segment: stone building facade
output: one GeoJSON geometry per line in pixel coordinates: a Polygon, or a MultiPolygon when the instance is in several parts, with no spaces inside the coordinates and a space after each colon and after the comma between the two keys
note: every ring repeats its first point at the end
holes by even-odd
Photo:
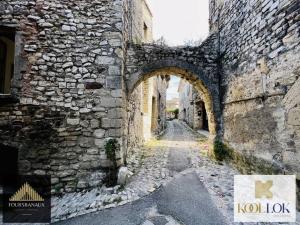
{"type": "MultiPolygon", "coordinates": [[[[1,1],[0,6],[0,19],[1,53],[1,67],[7,68],[1,76],[0,115],[0,130],[1,158],[6,162],[1,169],[11,173],[51,175],[54,192],[67,192],[101,185],[106,175],[105,169],[112,165],[105,153],[105,143],[110,138],[118,139],[122,149],[117,156],[120,165],[126,156],[126,149],[132,143],[136,144],[141,143],[143,132],[126,132],[131,129],[139,130],[142,120],[140,106],[137,102],[141,100],[142,95],[135,99],[137,113],[128,111],[126,105],[130,105],[123,79],[127,41],[152,42],[152,24],[151,13],[145,1],[88,1],[41,1],[30,2],[15,1],[11,2],[1,1]],[[134,128],[126,129],[132,115],[134,128]]],[[[164,116],[160,114],[164,108],[166,83],[163,76],[158,78],[152,78],[152,96],[161,97],[161,105],[157,105],[156,113],[161,122],[152,126],[157,130],[162,127],[164,116]]]]}
{"type": "MultiPolygon", "coordinates": [[[[128,109],[127,146],[128,156],[134,153],[132,151],[142,144],[147,140],[151,139],[154,135],[158,134],[165,129],[166,123],[166,91],[168,86],[169,76],[154,76],[147,79],[139,84],[128,97],[129,98],[128,109]]],[[[146,1],[136,0],[129,3],[132,12],[130,26],[132,42],[137,44],[146,43],[150,43],[153,41],[152,26],[152,13],[146,1]]]]}
{"type": "Polygon", "coordinates": [[[116,0],[112,1],[92,0],[38,0],[36,1],[0,1],[0,8],[0,67],[6,70],[0,74],[0,133],[1,167],[6,162],[7,167],[0,169],[25,174],[47,174],[52,176],[53,192],[66,192],[89,188],[102,184],[106,171],[112,164],[105,154],[105,143],[110,138],[116,138],[122,147],[117,156],[119,165],[125,161],[130,143],[139,144],[138,135],[134,136],[130,129],[142,129],[138,123],[142,118],[142,105],[137,96],[143,92],[137,87],[149,78],[156,76],[166,85],[167,76],[176,74],[190,82],[201,95],[207,113],[209,130],[212,138],[220,138],[239,154],[245,172],[259,170],[264,172],[295,173],[299,174],[300,169],[299,90],[300,41],[299,34],[299,4],[297,0],[210,0],[210,35],[199,47],[177,47],[173,48],[151,44],[151,22],[143,11],[147,10],[147,5],[141,1],[116,0]],[[14,53],[14,64],[12,64],[10,53],[14,53]],[[136,104],[135,109],[131,108],[130,103],[136,104]],[[150,43],[142,44],[143,38],[150,43]],[[130,128],[130,124],[134,124],[135,128],[130,128]]]}
{"type": "Polygon", "coordinates": [[[151,43],[153,40],[153,16],[150,8],[146,0],[133,0],[128,3],[129,5],[129,11],[131,12],[129,15],[129,31],[130,39],[135,43],[151,43]]]}
{"type": "Polygon", "coordinates": [[[1,159],[5,160],[7,165],[18,164],[12,167],[23,174],[46,174],[51,175],[53,190],[58,192],[69,191],[101,185],[105,176],[105,169],[112,164],[107,158],[104,147],[106,138],[112,137],[122,142],[123,136],[121,129],[125,120],[124,104],[126,100],[122,78],[124,65],[125,43],[127,38],[123,33],[127,26],[125,18],[127,11],[127,3],[121,0],[111,1],[52,1],[37,0],[39,1],[0,1],[0,30],[1,36],[14,42],[15,48],[14,73],[12,79],[10,91],[0,96],[0,127],[1,159]],[[15,151],[18,155],[6,153],[15,151]]]}
{"type": "Polygon", "coordinates": [[[222,131],[224,141],[248,159],[249,164],[267,164],[272,165],[270,169],[290,173],[300,172],[300,132],[299,128],[300,122],[300,90],[299,86],[300,58],[299,15],[300,10],[299,1],[295,0],[283,0],[241,1],[217,0],[210,2],[210,30],[217,33],[219,38],[218,46],[222,64],[220,69],[222,97],[222,131]]]}
{"type": "Polygon", "coordinates": [[[201,94],[188,82],[181,78],[178,89],[179,95],[179,119],[185,122],[192,128],[196,130],[202,129],[204,130],[208,130],[208,120],[205,108],[205,105],[201,97],[201,94]]]}

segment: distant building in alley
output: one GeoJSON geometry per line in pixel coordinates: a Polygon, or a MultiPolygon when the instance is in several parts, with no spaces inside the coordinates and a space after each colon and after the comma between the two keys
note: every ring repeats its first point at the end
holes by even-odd
{"type": "Polygon", "coordinates": [[[188,82],[181,78],[178,89],[179,95],[179,119],[187,123],[191,128],[196,129],[201,129],[208,130],[208,121],[207,114],[205,109],[205,105],[198,91],[188,82]]]}
{"type": "Polygon", "coordinates": [[[167,113],[166,111],[167,115],[167,119],[175,119],[177,117],[176,112],[179,108],[179,98],[175,98],[177,97],[167,100],[167,113]]]}

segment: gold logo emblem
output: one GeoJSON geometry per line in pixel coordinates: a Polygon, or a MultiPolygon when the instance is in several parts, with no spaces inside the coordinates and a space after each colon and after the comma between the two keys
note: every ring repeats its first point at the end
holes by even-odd
{"type": "Polygon", "coordinates": [[[28,202],[26,201],[33,202],[40,202],[45,200],[26,182],[9,200],[9,201],[13,201],[28,202]]]}
{"type": "Polygon", "coordinates": [[[261,198],[265,197],[269,199],[272,198],[273,198],[273,194],[270,190],[273,185],[273,181],[271,180],[269,180],[263,183],[262,181],[255,181],[255,198],[261,198]]]}

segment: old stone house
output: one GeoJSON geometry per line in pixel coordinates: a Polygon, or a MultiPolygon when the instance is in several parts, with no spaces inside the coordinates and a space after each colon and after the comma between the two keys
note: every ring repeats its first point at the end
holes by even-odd
{"type": "Polygon", "coordinates": [[[299,67],[300,63],[299,12],[299,0],[210,0],[210,35],[199,47],[169,47],[143,43],[139,40],[148,40],[152,25],[142,15],[147,6],[143,1],[113,0],[115,1],[91,0],[38,0],[34,1],[0,1],[0,70],[0,121],[1,165],[6,162],[6,167],[0,170],[25,174],[47,174],[52,176],[53,191],[73,191],[101,185],[106,173],[105,169],[111,165],[105,153],[105,144],[108,138],[114,138],[121,144],[121,150],[117,153],[119,165],[125,161],[130,143],[137,143],[130,130],[131,100],[139,85],[151,77],[158,76],[162,78],[175,74],[189,81],[200,93],[206,109],[211,140],[218,138],[232,148],[236,155],[236,164],[243,172],[284,173],[299,174],[300,120],[299,67]]]}
{"type": "MultiPolygon", "coordinates": [[[[155,76],[147,79],[139,84],[134,90],[129,97],[128,112],[129,123],[128,132],[129,137],[127,146],[129,154],[133,147],[139,146],[146,140],[151,139],[154,135],[158,134],[165,129],[166,117],[166,91],[168,86],[169,76],[155,76]]],[[[145,0],[139,1],[132,1],[130,4],[135,13],[131,15],[131,29],[132,41],[135,43],[150,43],[153,41],[152,24],[152,14],[150,8],[145,0]]]]}
{"type": "Polygon", "coordinates": [[[44,175],[51,175],[54,191],[65,192],[101,185],[106,174],[105,169],[111,165],[105,153],[105,143],[108,138],[116,138],[122,146],[118,156],[120,165],[131,147],[141,144],[143,140],[151,137],[152,133],[158,132],[165,127],[165,101],[168,78],[165,76],[153,77],[142,83],[127,98],[126,89],[122,80],[123,76],[127,41],[131,40],[135,43],[148,43],[152,41],[152,16],[146,1],[114,1],[109,3],[105,1],[47,1],[0,3],[1,68],[6,68],[1,71],[1,156],[3,160],[1,172],[44,175]]]}
{"type": "Polygon", "coordinates": [[[183,79],[181,79],[178,87],[179,97],[179,119],[185,122],[192,128],[196,130],[202,129],[204,130],[208,130],[208,120],[205,108],[205,105],[203,101],[199,92],[188,82],[183,79]]]}

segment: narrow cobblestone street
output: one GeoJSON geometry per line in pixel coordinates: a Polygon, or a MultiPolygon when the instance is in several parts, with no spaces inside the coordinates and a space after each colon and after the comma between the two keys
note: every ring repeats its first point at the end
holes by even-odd
{"type": "Polygon", "coordinates": [[[179,224],[192,225],[205,225],[232,224],[233,218],[233,178],[238,172],[229,166],[214,162],[206,156],[208,148],[207,139],[197,133],[181,122],[175,120],[169,122],[165,133],[160,139],[147,142],[143,151],[143,159],[141,165],[135,168],[135,174],[128,185],[123,189],[117,187],[91,191],[83,194],[72,194],[61,199],[54,199],[55,206],[53,212],[57,214],[56,219],[75,217],[56,223],[60,225],[94,224],[109,225],[175,225],[179,224]],[[70,211],[71,209],[86,209],[75,211],[70,211]],[[61,213],[64,210],[68,210],[68,214],[61,213]]]}
{"type": "Polygon", "coordinates": [[[58,225],[75,225],[79,224],[100,225],[203,225],[233,224],[233,177],[239,172],[227,165],[215,162],[207,157],[208,143],[205,137],[194,131],[182,122],[174,120],[169,122],[166,131],[160,139],[147,142],[141,151],[141,159],[135,158],[130,161],[128,166],[134,173],[129,183],[124,187],[117,186],[108,188],[104,187],[84,192],[67,194],[62,197],[53,197],[52,202],[52,222],[58,225]]]}
{"type": "MultiPolygon", "coordinates": [[[[205,138],[194,132],[183,123],[176,120],[168,123],[165,134],[158,141],[154,140],[147,143],[144,149],[143,160],[129,184],[121,191],[115,190],[115,197],[122,195],[119,202],[110,199],[111,204],[103,204],[94,200],[85,212],[78,212],[72,215],[73,216],[95,211],[101,209],[101,205],[105,208],[109,208],[96,213],[89,214],[60,222],[57,224],[129,224],[143,224],[145,225],[160,224],[228,224],[231,219],[227,218],[226,210],[230,210],[229,204],[232,200],[232,189],[233,175],[235,171],[225,166],[216,164],[209,160],[205,155],[208,147],[205,138]],[[223,182],[222,188],[216,183],[223,182]],[[221,202],[219,198],[223,198],[221,202]]],[[[74,206],[67,205],[75,202],[79,205],[85,204],[86,199],[93,199],[92,195],[97,195],[96,191],[82,194],[78,197],[69,198],[69,201],[64,201],[65,197],[62,199],[55,199],[55,206],[58,210],[74,208],[74,206]]]]}

